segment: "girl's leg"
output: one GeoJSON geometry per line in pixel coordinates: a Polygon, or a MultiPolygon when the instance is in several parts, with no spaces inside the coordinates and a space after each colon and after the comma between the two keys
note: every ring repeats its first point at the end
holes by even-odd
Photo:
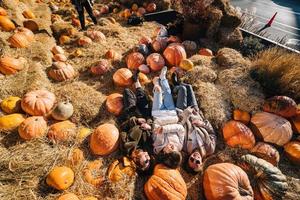
{"type": "Polygon", "coordinates": [[[154,111],[161,110],[163,106],[163,102],[162,91],[161,87],[159,85],[158,81],[158,77],[155,77],[153,80],[154,86],[153,93],[154,97],[153,95],[153,100],[152,111],[154,111]]]}
{"type": "Polygon", "coordinates": [[[124,112],[128,112],[134,110],[136,107],[136,103],[137,99],[135,95],[130,89],[126,88],[123,93],[123,103],[124,107],[123,110],[124,112]]]}
{"type": "Polygon", "coordinates": [[[167,67],[164,67],[162,70],[160,77],[160,83],[163,93],[163,103],[164,107],[168,110],[175,110],[175,108],[173,98],[169,84],[167,79],[166,78],[167,67]]]}
{"type": "Polygon", "coordinates": [[[137,103],[137,107],[142,115],[147,118],[151,116],[151,112],[150,103],[146,93],[141,87],[138,87],[136,91],[137,103]]]}
{"type": "Polygon", "coordinates": [[[198,104],[196,99],[195,94],[191,85],[189,84],[181,84],[184,85],[186,87],[187,95],[187,106],[196,107],[198,110],[198,104]]]}
{"type": "Polygon", "coordinates": [[[187,108],[188,103],[187,94],[187,88],[185,86],[181,85],[177,86],[173,89],[174,94],[175,93],[177,93],[176,107],[182,110],[185,110],[183,109],[187,108]]]}

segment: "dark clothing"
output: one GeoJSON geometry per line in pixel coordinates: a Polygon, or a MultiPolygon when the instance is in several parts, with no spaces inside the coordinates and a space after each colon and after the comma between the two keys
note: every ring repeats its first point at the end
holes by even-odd
{"type": "Polygon", "coordinates": [[[85,27],[85,23],[84,8],[85,8],[92,20],[95,25],[97,24],[97,20],[93,13],[92,4],[90,0],[72,0],[72,3],[75,7],[78,13],[81,26],[84,31],[85,27]]]}
{"type": "Polygon", "coordinates": [[[188,84],[182,83],[179,85],[174,87],[173,92],[173,93],[177,95],[176,106],[176,108],[178,108],[182,110],[186,109],[188,107],[194,107],[198,109],[198,105],[197,102],[192,86],[188,84]]]}

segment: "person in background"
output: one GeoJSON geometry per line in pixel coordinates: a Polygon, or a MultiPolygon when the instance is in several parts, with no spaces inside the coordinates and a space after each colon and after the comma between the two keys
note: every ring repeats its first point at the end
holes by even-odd
{"type": "Polygon", "coordinates": [[[85,21],[84,8],[85,8],[89,15],[95,25],[97,25],[97,20],[93,13],[93,7],[92,9],[93,4],[93,0],[71,0],[72,3],[75,7],[78,13],[80,22],[82,29],[82,30],[86,30],[85,21]]]}

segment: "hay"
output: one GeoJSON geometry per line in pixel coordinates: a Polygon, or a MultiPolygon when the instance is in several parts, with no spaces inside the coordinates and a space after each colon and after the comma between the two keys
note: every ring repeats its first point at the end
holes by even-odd
{"type": "Polygon", "coordinates": [[[216,59],[218,64],[223,67],[230,68],[238,67],[242,67],[249,64],[249,62],[245,60],[241,54],[237,51],[233,49],[227,48],[222,48],[217,52],[216,59]]]}
{"type": "Polygon", "coordinates": [[[195,68],[191,71],[187,72],[184,77],[184,82],[191,84],[193,84],[197,81],[200,80],[204,82],[209,82],[213,83],[217,78],[217,75],[214,70],[213,70],[209,67],[202,66],[204,67],[199,66],[195,66],[195,68]]]}

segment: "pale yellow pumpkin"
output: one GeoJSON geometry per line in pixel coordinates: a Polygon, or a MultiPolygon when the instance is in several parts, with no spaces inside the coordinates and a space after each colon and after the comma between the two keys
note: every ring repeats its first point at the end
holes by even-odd
{"type": "Polygon", "coordinates": [[[5,99],[1,102],[1,108],[4,112],[8,114],[17,113],[21,111],[21,98],[15,96],[11,96],[5,99]]]}
{"type": "Polygon", "coordinates": [[[78,142],[81,142],[92,133],[91,129],[85,127],[81,127],[83,128],[80,128],[79,133],[78,131],[77,138],[78,142]]]}
{"type": "Polygon", "coordinates": [[[25,120],[25,116],[21,114],[9,114],[11,115],[7,115],[0,117],[0,130],[7,131],[12,131],[17,128],[18,128],[19,125],[25,120]]]}
{"type": "Polygon", "coordinates": [[[194,67],[194,66],[193,62],[188,59],[185,59],[181,60],[181,61],[179,65],[180,68],[184,70],[189,71],[193,69],[194,67]]]}

